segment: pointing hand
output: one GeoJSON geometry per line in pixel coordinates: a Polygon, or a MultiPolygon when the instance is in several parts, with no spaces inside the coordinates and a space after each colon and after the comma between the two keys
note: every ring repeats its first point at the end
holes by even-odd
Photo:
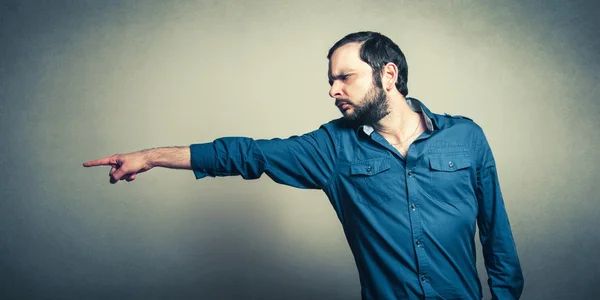
{"type": "Polygon", "coordinates": [[[146,156],[142,151],[138,152],[134,152],[125,154],[116,154],[111,156],[90,161],[83,163],[83,167],[102,166],[111,166],[109,173],[110,183],[114,184],[121,180],[131,181],[135,180],[137,174],[150,170],[153,166],[150,165],[146,156]]]}

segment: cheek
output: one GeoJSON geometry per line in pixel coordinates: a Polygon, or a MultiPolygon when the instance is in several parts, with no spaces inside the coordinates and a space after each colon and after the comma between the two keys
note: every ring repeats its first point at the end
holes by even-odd
{"type": "Polygon", "coordinates": [[[353,96],[353,100],[357,102],[364,102],[365,99],[369,97],[369,95],[370,89],[365,87],[361,87],[359,88],[355,88],[353,96]]]}
{"type": "Polygon", "coordinates": [[[354,101],[359,101],[363,99],[368,92],[369,91],[369,87],[359,83],[360,82],[355,82],[357,83],[346,85],[344,89],[345,94],[348,95],[349,98],[354,101]]]}
{"type": "Polygon", "coordinates": [[[372,89],[374,88],[373,79],[370,77],[363,77],[361,78],[356,80],[355,84],[353,85],[363,93],[363,95],[367,93],[372,89]]]}

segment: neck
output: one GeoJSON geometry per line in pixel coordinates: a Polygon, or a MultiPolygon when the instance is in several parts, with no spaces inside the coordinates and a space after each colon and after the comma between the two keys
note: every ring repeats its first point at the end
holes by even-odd
{"type": "Polygon", "coordinates": [[[407,139],[415,132],[415,137],[422,132],[422,127],[423,127],[420,114],[413,111],[407,103],[405,97],[398,92],[388,95],[389,107],[390,113],[378,122],[374,124],[372,124],[373,128],[393,144],[405,141],[407,139]]]}

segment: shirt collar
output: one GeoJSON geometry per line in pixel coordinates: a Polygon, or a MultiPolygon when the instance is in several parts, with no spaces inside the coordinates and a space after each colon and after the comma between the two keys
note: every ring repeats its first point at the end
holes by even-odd
{"type": "MultiPolygon", "coordinates": [[[[407,103],[411,109],[415,112],[421,113],[425,122],[426,128],[429,131],[434,131],[436,128],[439,129],[439,127],[435,119],[433,114],[422,102],[415,98],[407,97],[406,99],[407,103]]],[[[358,131],[362,131],[369,136],[374,132],[374,128],[370,125],[362,125],[358,127],[358,131]]]]}

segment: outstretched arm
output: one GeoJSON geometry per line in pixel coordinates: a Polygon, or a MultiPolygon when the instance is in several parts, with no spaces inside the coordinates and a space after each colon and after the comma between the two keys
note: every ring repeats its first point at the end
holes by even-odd
{"type": "Polygon", "coordinates": [[[122,154],[115,154],[111,156],[90,161],[83,163],[83,167],[102,166],[112,166],[109,172],[110,182],[114,184],[121,180],[133,181],[139,173],[147,171],[155,167],[163,167],[175,169],[191,169],[190,158],[190,146],[183,146],[181,147],[173,147],[157,148],[122,154]]]}
{"type": "Polygon", "coordinates": [[[195,144],[183,147],[158,148],[123,154],[118,154],[84,163],[84,167],[101,166],[111,166],[109,174],[111,183],[115,183],[121,180],[133,181],[138,174],[157,166],[178,169],[189,169],[193,171],[197,179],[209,176],[240,176],[246,179],[257,179],[264,173],[278,183],[301,188],[319,189],[326,185],[334,170],[337,152],[334,143],[335,128],[333,124],[325,124],[315,131],[298,136],[294,136],[284,139],[256,140],[244,137],[223,137],[209,143],[195,144]]]}

